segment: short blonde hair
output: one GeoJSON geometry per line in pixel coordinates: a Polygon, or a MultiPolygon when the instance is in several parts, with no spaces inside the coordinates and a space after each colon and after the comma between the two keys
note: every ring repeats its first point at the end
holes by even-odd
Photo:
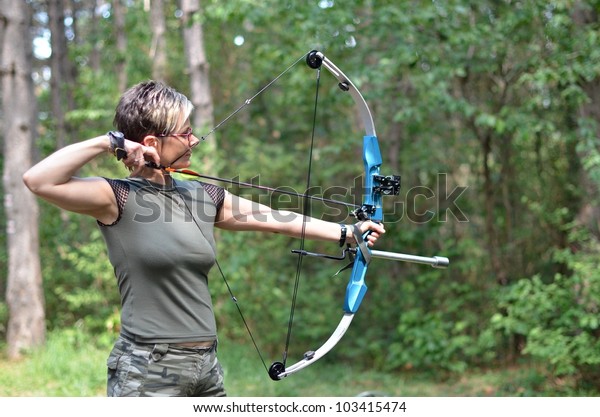
{"type": "Polygon", "coordinates": [[[129,89],[122,95],[116,108],[113,124],[129,140],[141,142],[146,135],[168,135],[176,132],[180,121],[188,119],[194,107],[190,100],[183,94],[160,82],[150,80],[135,85],[129,89]]]}

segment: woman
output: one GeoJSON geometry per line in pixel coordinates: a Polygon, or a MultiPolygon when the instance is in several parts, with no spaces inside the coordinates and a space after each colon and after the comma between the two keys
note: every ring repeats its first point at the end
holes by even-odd
{"type": "MultiPolygon", "coordinates": [[[[303,226],[306,238],[343,243],[355,241],[352,228],[312,218],[305,222],[302,216],[291,212],[278,211],[231,194],[220,187],[195,181],[175,181],[164,167],[177,169],[189,167],[193,147],[199,143],[190,126],[191,103],[184,95],[161,83],[150,81],[135,85],[123,94],[116,109],[114,124],[118,131],[68,146],[54,153],[27,171],[23,178],[28,188],[38,196],[66,210],[91,216],[96,219],[106,241],[110,261],[114,268],[121,297],[121,333],[107,361],[108,369],[107,395],[112,396],[224,396],[223,373],[216,356],[217,333],[207,276],[216,259],[216,247],[213,235],[214,226],[229,230],[245,230],[281,233],[295,237],[301,237],[303,226]],[[116,180],[97,177],[79,178],[74,176],[79,168],[108,151],[121,159],[131,172],[130,178],[116,180]]],[[[372,222],[359,223],[361,233],[372,231],[366,240],[371,247],[384,231],[383,226],[372,222]]]]}

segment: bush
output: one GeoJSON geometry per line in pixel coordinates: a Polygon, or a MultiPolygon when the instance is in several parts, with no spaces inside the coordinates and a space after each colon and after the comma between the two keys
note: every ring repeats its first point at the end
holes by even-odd
{"type": "Polygon", "coordinates": [[[522,279],[501,293],[499,303],[500,312],[495,314],[492,319],[492,326],[508,335],[522,335],[525,339],[525,344],[522,352],[551,365],[548,371],[556,378],[567,376],[573,377],[578,388],[600,390],[600,324],[598,315],[600,295],[600,245],[594,238],[580,237],[575,239],[577,250],[571,249],[562,251],[556,254],[557,260],[564,262],[569,269],[570,274],[558,274],[547,282],[540,274],[528,279],[522,279]]]}

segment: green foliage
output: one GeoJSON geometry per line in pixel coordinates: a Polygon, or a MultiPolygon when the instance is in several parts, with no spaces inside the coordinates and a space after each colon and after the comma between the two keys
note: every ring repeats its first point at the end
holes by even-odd
{"type": "Polygon", "coordinates": [[[596,240],[578,238],[573,244],[580,245],[575,251],[565,250],[557,254],[558,258],[568,266],[570,274],[557,274],[549,283],[537,275],[529,279],[523,279],[501,293],[498,305],[500,312],[492,316],[492,323],[495,328],[509,334],[521,335],[525,337],[524,353],[550,364],[550,373],[556,376],[575,376],[580,387],[598,390],[600,386],[600,324],[598,316],[598,300],[600,300],[600,259],[598,255],[600,245],[596,240]]]}
{"type": "Polygon", "coordinates": [[[440,368],[458,372],[464,371],[467,367],[467,362],[454,359],[459,351],[463,350],[473,342],[468,336],[459,337],[462,332],[462,324],[444,320],[440,312],[427,313],[416,309],[414,310],[406,311],[399,317],[397,329],[398,334],[402,335],[402,343],[393,343],[390,347],[388,354],[390,358],[389,366],[411,368],[415,366],[421,369],[433,369],[440,368]]]}
{"type": "Polygon", "coordinates": [[[431,273],[420,276],[414,283],[404,282],[400,307],[389,319],[395,324],[386,344],[373,345],[373,352],[385,352],[383,368],[396,369],[417,369],[421,371],[437,372],[441,371],[461,373],[465,371],[471,366],[479,366],[492,363],[495,358],[494,351],[495,341],[486,337],[480,315],[485,313],[488,304],[487,295],[479,286],[471,283],[453,283],[441,285],[442,274],[431,273]]]}
{"type": "Polygon", "coordinates": [[[43,212],[40,231],[43,276],[47,310],[51,312],[47,317],[52,328],[72,325],[83,320],[88,329],[99,332],[106,330],[107,322],[119,305],[119,298],[116,287],[114,274],[108,260],[104,242],[97,227],[92,219],[70,213],[48,206],[43,212]]]}

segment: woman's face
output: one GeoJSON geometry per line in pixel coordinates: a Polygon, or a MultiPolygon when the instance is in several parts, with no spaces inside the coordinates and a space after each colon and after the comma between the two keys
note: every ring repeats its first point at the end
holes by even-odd
{"type": "Polygon", "coordinates": [[[159,153],[162,165],[178,169],[182,168],[186,168],[190,166],[190,159],[192,154],[192,150],[200,141],[192,132],[191,124],[189,118],[178,124],[178,127],[173,134],[156,136],[160,141],[159,153]]]}

